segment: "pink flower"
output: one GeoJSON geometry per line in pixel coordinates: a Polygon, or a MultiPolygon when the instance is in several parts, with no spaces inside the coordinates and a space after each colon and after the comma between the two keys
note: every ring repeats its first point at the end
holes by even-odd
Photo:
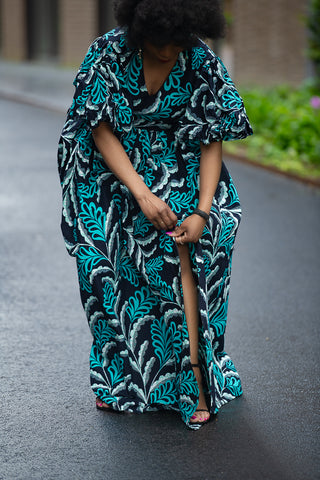
{"type": "Polygon", "coordinates": [[[310,101],[311,106],[315,109],[320,109],[320,97],[318,96],[313,96],[310,101]]]}

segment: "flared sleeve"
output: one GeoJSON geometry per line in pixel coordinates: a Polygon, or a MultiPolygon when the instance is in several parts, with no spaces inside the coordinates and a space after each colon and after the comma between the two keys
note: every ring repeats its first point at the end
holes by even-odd
{"type": "MultiPolygon", "coordinates": [[[[193,92],[186,108],[185,114],[180,120],[177,135],[178,142],[185,144],[192,142],[199,141],[206,144],[216,141],[227,141],[231,140],[242,139],[253,133],[243,102],[221,59],[218,57],[207,47],[206,52],[203,48],[197,50],[203,50],[206,54],[206,58],[201,65],[195,69],[195,79],[193,92]]],[[[193,52],[194,58],[197,52],[193,52]]],[[[197,62],[193,59],[193,65],[197,62]]]]}
{"type": "MultiPolygon", "coordinates": [[[[84,120],[90,129],[97,127],[101,121],[109,123],[114,132],[122,132],[130,130],[132,125],[132,111],[125,96],[122,93],[122,83],[123,77],[119,66],[118,53],[112,49],[112,45],[109,41],[108,49],[102,48],[101,39],[97,39],[91,46],[78,72],[74,81],[75,91],[73,102],[69,111],[69,117],[84,120]]],[[[104,44],[106,44],[106,39],[104,39],[104,44]]]]}

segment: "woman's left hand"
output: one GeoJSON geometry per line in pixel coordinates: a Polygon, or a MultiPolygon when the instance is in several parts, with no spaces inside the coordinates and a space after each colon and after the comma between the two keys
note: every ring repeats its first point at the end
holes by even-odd
{"type": "Polygon", "coordinates": [[[183,221],[180,226],[176,227],[173,232],[168,233],[171,237],[175,238],[177,244],[182,245],[186,243],[195,243],[199,240],[202,235],[206,222],[206,220],[196,214],[192,214],[183,221]]]}

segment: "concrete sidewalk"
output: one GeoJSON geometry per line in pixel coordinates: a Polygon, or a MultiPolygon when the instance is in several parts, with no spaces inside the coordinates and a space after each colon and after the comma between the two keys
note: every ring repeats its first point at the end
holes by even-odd
{"type": "Polygon", "coordinates": [[[67,111],[71,103],[74,88],[72,83],[76,73],[76,69],[65,69],[52,64],[48,64],[25,62],[20,63],[0,60],[0,98],[19,102],[63,113],[67,111]]]}

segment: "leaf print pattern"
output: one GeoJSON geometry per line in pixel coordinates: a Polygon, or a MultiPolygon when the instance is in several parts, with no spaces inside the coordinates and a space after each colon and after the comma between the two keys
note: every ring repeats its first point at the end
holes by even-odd
{"type": "Polygon", "coordinates": [[[129,305],[126,310],[130,320],[132,323],[142,317],[149,313],[153,306],[157,304],[157,300],[149,291],[146,287],[141,287],[143,288],[134,295],[130,297],[129,301],[129,305]]]}
{"type": "Polygon", "coordinates": [[[98,105],[103,102],[105,101],[108,91],[107,87],[103,78],[99,71],[96,75],[95,81],[91,93],[92,98],[92,102],[94,105],[98,105]]]}
{"type": "Polygon", "coordinates": [[[163,319],[157,320],[156,318],[151,327],[152,342],[154,349],[154,351],[158,358],[160,362],[160,368],[171,358],[173,350],[172,349],[172,344],[171,340],[170,331],[166,327],[165,322],[164,324],[163,319]]]}
{"type": "Polygon", "coordinates": [[[113,286],[108,282],[106,282],[104,289],[104,297],[103,306],[106,312],[111,315],[115,315],[115,308],[116,298],[114,292],[113,286]]]}
{"type": "MultiPolygon", "coordinates": [[[[97,352],[98,351],[101,351],[106,343],[112,338],[114,337],[115,333],[114,329],[110,326],[108,324],[106,320],[104,320],[100,319],[95,326],[93,335],[96,340],[96,344],[98,348],[97,352]]],[[[101,361],[100,359],[99,365],[101,366],[101,361]]]]}
{"type": "Polygon", "coordinates": [[[82,202],[81,207],[81,212],[79,213],[79,217],[82,221],[85,227],[91,235],[93,240],[98,240],[105,241],[105,221],[106,215],[103,211],[101,207],[97,208],[93,202],[88,203],[82,202]]]}
{"type": "Polygon", "coordinates": [[[95,247],[87,246],[81,246],[77,253],[77,260],[78,272],[79,276],[80,288],[83,289],[89,293],[92,291],[92,288],[90,280],[90,275],[94,267],[96,267],[100,262],[104,260],[104,257],[99,253],[95,247]]]}
{"type": "Polygon", "coordinates": [[[123,360],[120,356],[116,354],[111,362],[110,366],[108,367],[108,371],[110,378],[110,382],[112,387],[121,381],[123,377],[123,360]]]}
{"type": "Polygon", "coordinates": [[[206,58],[206,54],[205,50],[201,47],[197,47],[192,50],[192,68],[195,70],[199,69],[201,65],[204,61],[206,58]]]}
{"type": "Polygon", "coordinates": [[[156,276],[158,273],[158,272],[162,270],[164,264],[164,260],[160,257],[156,257],[149,260],[146,264],[146,272],[148,275],[152,275],[156,276]]]}
{"type": "MultiPolygon", "coordinates": [[[[92,138],[92,130],[102,121],[107,122],[121,143],[134,167],[154,194],[170,205],[181,223],[198,206],[200,143],[241,138],[252,134],[242,101],[221,60],[201,41],[190,51],[181,52],[173,69],[156,95],[149,97],[145,86],[142,62],[137,52],[128,46],[125,30],[118,28],[93,41],[74,81],[75,93],[60,139],[58,153],[58,166],[62,189],[62,230],[68,252],[76,257],[81,298],[93,338],[90,356],[90,376],[92,389],[99,398],[119,411],[140,412],[166,408],[180,412],[182,420],[191,428],[190,419],[196,408],[199,393],[197,384],[190,362],[190,346],[184,309],[179,260],[175,242],[163,231],[157,231],[143,214],[132,195],[107,167],[92,138]]],[[[204,387],[210,401],[209,408],[213,414],[224,404],[242,393],[239,376],[230,358],[223,350],[225,332],[233,246],[241,215],[238,193],[224,163],[208,222],[199,243],[190,245],[190,257],[197,282],[200,323],[199,353],[203,370],[204,387]]]]}
{"type": "Polygon", "coordinates": [[[242,104],[242,102],[241,98],[237,92],[231,90],[226,93],[222,95],[222,101],[223,99],[222,106],[226,109],[231,110],[239,108],[241,108],[242,104]]]}
{"type": "Polygon", "coordinates": [[[174,385],[175,384],[171,381],[167,381],[167,382],[159,386],[156,390],[151,393],[151,403],[167,405],[174,404],[176,401],[176,393],[174,385]]]}
{"type": "Polygon", "coordinates": [[[137,286],[139,285],[139,273],[135,267],[135,266],[130,257],[126,256],[122,258],[120,265],[120,274],[122,278],[128,280],[132,285],[137,286]]]}

